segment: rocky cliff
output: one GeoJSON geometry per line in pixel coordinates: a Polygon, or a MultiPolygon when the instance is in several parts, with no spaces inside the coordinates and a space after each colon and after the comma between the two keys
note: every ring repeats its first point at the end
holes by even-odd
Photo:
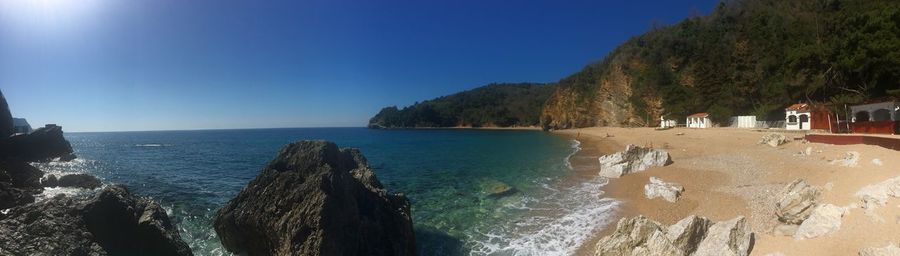
{"type": "MultiPolygon", "coordinates": [[[[134,195],[122,186],[108,186],[101,190],[93,190],[101,185],[95,177],[84,174],[63,175],[58,182],[57,179],[41,181],[45,173],[29,163],[46,160],[67,161],[75,157],[69,142],[64,139],[61,126],[50,125],[27,134],[0,136],[0,210],[4,210],[0,217],[0,255],[192,255],[190,250],[165,212],[156,202],[134,195]],[[43,191],[43,186],[67,186],[88,188],[91,192],[84,196],[67,196],[63,194],[36,202],[35,196],[43,191]]],[[[12,122],[8,106],[2,99],[0,109],[0,126],[12,122]]]]}
{"type": "Polygon", "coordinates": [[[215,229],[225,248],[234,253],[253,255],[415,255],[415,244],[409,202],[403,194],[389,194],[379,182],[363,155],[356,149],[339,149],[333,142],[319,141],[301,141],[286,145],[258,175],[218,212],[214,222],[215,229]]]}
{"type": "Polygon", "coordinates": [[[649,31],[628,40],[611,52],[603,59],[560,81],[556,91],[545,104],[541,116],[541,124],[546,130],[594,126],[656,126],[661,115],[678,120],[696,112],[708,112],[714,122],[725,122],[731,115],[755,115],[761,119],[783,119],[783,108],[792,103],[814,101],[836,104],[854,103],[873,98],[900,97],[896,84],[900,76],[900,32],[896,25],[896,18],[900,13],[900,2],[896,1],[737,0],[721,2],[709,15],[691,17],[670,26],[655,26],[649,31]]]}

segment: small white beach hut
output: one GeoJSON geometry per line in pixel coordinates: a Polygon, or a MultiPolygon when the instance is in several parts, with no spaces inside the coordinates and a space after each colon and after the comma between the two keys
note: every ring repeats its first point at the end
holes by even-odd
{"type": "Polygon", "coordinates": [[[668,119],[669,120],[666,119],[662,116],[660,116],[660,127],[658,127],[662,129],[669,128],[673,128],[677,126],[677,122],[676,120],[668,119]]]}
{"type": "Polygon", "coordinates": [[[785,118],[786,116],[785,128],[788,130],[810,130],[811,126],[811,114],[809,105],[805,103],[798,103],[792,105],[785,109],[785,118]]]}
{"type": "Polygon", "coordinates": [[[686,127],[691,128],[707,128],[712,127],[712,124],[710,119],[709,118],[709,114],[704,112],[693,114],[686,118],[686,127]]]}

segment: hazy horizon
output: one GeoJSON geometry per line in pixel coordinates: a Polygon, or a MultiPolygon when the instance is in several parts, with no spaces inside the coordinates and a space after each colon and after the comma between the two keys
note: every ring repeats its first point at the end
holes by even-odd
{"type": "Polygon", "coordinates": [[[36,1],[14,0],[0,2],[0,79],[0,86],[15,117],[26,118],[34,128],[53,122],[72,132],[328,127],[361,127],[384,106],[402,106],[496,82],[555,82],[604,57],[610,51],[629,38],[647,31],[655,24],[672,24],[697,13],[708,13],[718,1],[708,0],[682,1],[578,2],[532,1],[514,3],[494,1],[463,1],[441,2],[392,1],[383,2],[327,1],[249,3],[241,1],[176,1],[50,0],[36,1]]]}

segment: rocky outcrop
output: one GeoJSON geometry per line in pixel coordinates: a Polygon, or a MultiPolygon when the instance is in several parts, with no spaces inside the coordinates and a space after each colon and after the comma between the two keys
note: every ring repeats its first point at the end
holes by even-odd
{"type": "Polygon", "coordinates": [[[73,187],[89,189],[94,189],[99,187],[102,185],[101,181],[97,178],[91,175],[85,174],[69,174],[63,175],[58,178],[54,175],[51,174],[41,181],[41,184],[45,187],[73,187]]]}
{"type": "Polygon", "coordinates": [[[798,225],[808,218],[815,208],[818,203],[818,198],[821,193],[819,189],[810,185],[804,179],[796,179],[785,187],[780,193],[779,199],[775,204],[775,213],[781,223],[792,225],[798,225]]]}
{"type": "Polygon", "coordinates": [[[617,178],[628,173],[642,171],[654,166],[664,166],[672,163],[670,156],[667,151],[650,148],[645,148],[631,144],[623,151],[608,155],[602,156],[599,159],[601,169],[599,174],[604,177],[611,178],[617,178]]]}
{"type": "Polygon", "coordinates": [[[9,213],[0,217],[0,254],[7,255],[191,255],[189,248],[181,239],[177,230],[169,220],[164,210],[156,203],[150,200],[136,197],[123,187],[111,186],[89,198],[73,198],[61,196],[20,207],[12,208],[9,213]]]}
{"type": "Polygon", "coordinates": [[[846,214],[847,209],[830,204],[825,204],[817,207],[807,219],[801,224],[794,235],[794,239],[806,239],[813,238],[832,233],[840,229],[841,225],[841,218],[846,214]]]}
{"type": "Polygon", "coordinates": [[[34,195],[40,193],[42,190],[39,179],[43,174],[43,172],[25,162],[9,159],[5,160],[0,160],[0,209],[5,209],[16,206],[34,202],[34,195]]]}
{"type": "Polygon", "coordinates": [[[759,144],[763,144],[768,145],[772,147],[777,147],[781,145],[785,144],[788,142],[787,138],[783,134],[777,133],[770,133],[768,134],[763,136],[759,142],[759,144]]]}
{"type": "Polygon", "coordinates": [[[861,256],[896,256],[900,255],[900,247],[893,243],[892,243],[884,247],[878,248],[876,247],[866,248],[860,251],[858,255],[861,256]]]}
{"type": "Polygon", "coordinates": [[[224,247],[231,252],[253,255],[415,255],[415,243],[408,199],[401,194],[390,194],[384,189],[360,152],[355,149],[339,149],[334,143],[323,141],[300,141],[285,146],[269,164],[234,198],[218,211],[213,225],[224,247]]]}
{"type": "Polygon", "coordinates": [[[62,127],[54,125],[47,125],[28,134],[20,134],[11,137],[6,140],[0,140],[0,155],[16,158],[22,161],[31,162],[43,162],[59,158],[60,160],[67,161],[75,158],[70,144],[63,136],[62,127]]]}
{"type": "Polygon", "coordinates": [[[713,224],[708,219],[695,216],[690,216],[669,227],[664,226],[643,216],[624,218],[619,221],[615,231],[610,235],[599,240],[596,246],[596,255],[749,255],[752,245],[752,234],[745,218],[741,217],[713,224]]]}
{"type": "Polygon", "coordinates": [[[650,177],[650,182],[644,186],[644,191],[645,195],[648,199],[652,199],[660,197],[669,202],[676,202],[684,190],[683,186],[675,183],[667,183],[656,177],[650,177]]]}
{"type": "Polygon", "coordinates": [[[880,206],[884,206],[890,197],[900,197],[900,176],[892,178],[876,184],[866,186],[861,189],[855,194],[862,202],[862,207],[867,210],[871,210],[880,206]]]}
{"type": "Polygon", "coordinates": [[[13,118],[5,97],[1,91],[0,93],[0,139],[6,138],[13,134],[14,128],[13,118]]]}

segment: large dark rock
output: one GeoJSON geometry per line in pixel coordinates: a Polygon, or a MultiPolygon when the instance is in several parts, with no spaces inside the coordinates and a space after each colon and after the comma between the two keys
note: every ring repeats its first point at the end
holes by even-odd
{"type": "Polygon", "coordinates": [[[42,181],[43,186],[48,187],[73,187],[89,189],[94,189],[99,187],[102,185],[101,181],[97,178],[91,175],[85,174],[67,174],[61,176],[57,178],[53,175],[49,175],[46,180],[42,181]]]}
{"type": "Polygon", "coordinates": [[[34,202],[34,194],[39,194],[42,190],[40,182],[41,175],[43,177],[43,172],[34,167],[29,164],[24,162],[6,159],[8,160],[0,160],[0,209],[5,209],[24,204],[34,202]]]}
{"type": "Polygon", "coordinates": [[[9,138],[5,140],[0,140],[0,157],[7,158],[14,158],[28,162],[42,162],[51,160],[57,158],[61,160],[66,161],[74,159],[73,151],[69,142],[63,136],[62,127],[54,125],[47,125],[28,134],[20,134],[9,138]]]}
{"type": "Polygon", "coordinates": [[[362,154],[356,149],[339,149],[334,143],[323,141],[302,141],[287,145],[278,154],[240,193],[219,211],[214,222],[214,226],[225,248],[232,252],[253,255],[415,255],[415,243],[408,199],[401,194],[389,194],[378,181],[362,154]]]}
{"type": "Polygon", "coordinates": [[[150,200],[134,196],[123,187],[110,186],[89,198],[75,198],[60,196],[24,206],[12,208],[8,214],[0,216],[0,255],[191,255],[189,248],[180,238],[178,231],[170,222],[164,210],[156,203],[150,200]]]}
{"type": "Polygon", "coordinates": [[[6,138],[13,134],[14,130],[14,126],[11,113],[9,107],[5,98],[2,92],[0,92],[0,139],[6,138]]]}

